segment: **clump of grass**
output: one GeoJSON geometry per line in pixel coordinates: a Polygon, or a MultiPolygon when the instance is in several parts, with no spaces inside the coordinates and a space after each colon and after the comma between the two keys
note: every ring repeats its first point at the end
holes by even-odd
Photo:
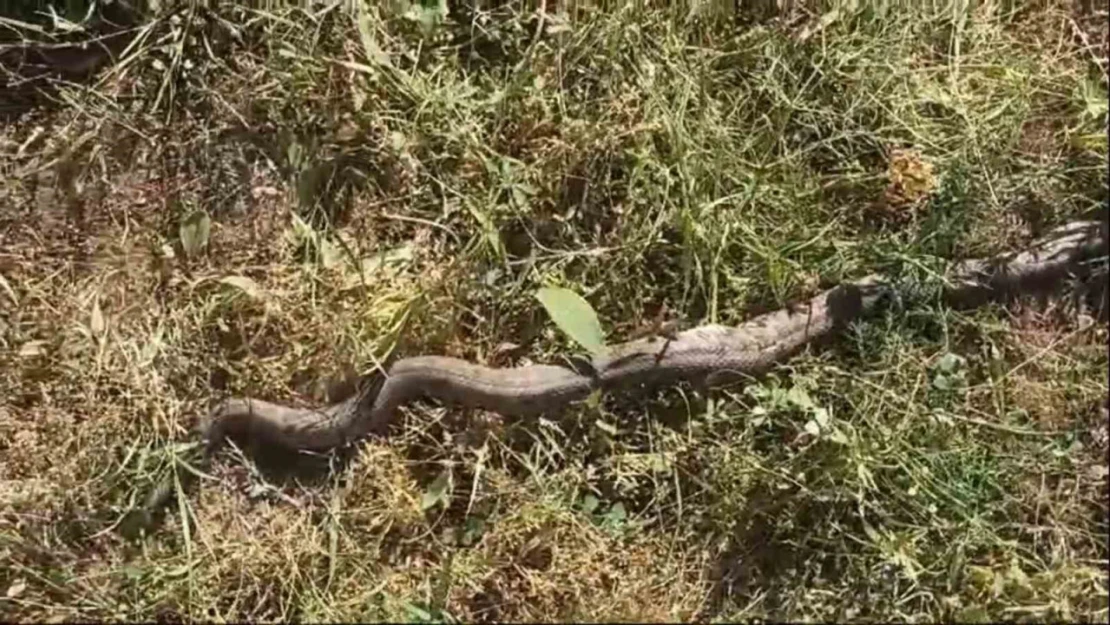
{"type": "Polygon", "coordinates": [[[1106,619],[1106,330],[1062,303],[1029,302],[960,314],[938,305],[928,286],[948,258],[1013,249],[1052,225],[1106,206],[1106,65],[1094,18],[1064,3],[1012,10],[1001,4],[925,6],[886,12],[810,3],[765,15],[702,4],[550,7],[503,3],[354,5],[306,8],[169,6],[147,17],[119,61],[86,83],[58,84],[53,102],[0,129],[5,179],[0,185],[0,498],[0,602],[13,618],[164,618],[354,620],[1106,619]],[[368,372],[390,354],[441,353],[494,363],[512,341],[521,359],[550,360],[568,348],[532,297],[539,286],[562,285],[583,294],[617,337],[665,305],[690,322],[732,323],[877,269],[912,283],[899,306],[856,327],[830,349],[805,354],[757,383],[703,397],[677,389],[524,422],[443,406],[406,406],[388,438],[310,461],[315,472],[275,474],[252,454],[229,453],[147,534],[125,538],[128,514],[164,476],[189,471],[188,430],[214,394],[241,393],[288,403],[320,404],[355,373],[368,372]]]}

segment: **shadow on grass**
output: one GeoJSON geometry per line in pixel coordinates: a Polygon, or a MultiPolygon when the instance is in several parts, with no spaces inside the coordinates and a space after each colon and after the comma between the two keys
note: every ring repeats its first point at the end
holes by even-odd
{"type": "MultiPolygon", "coordinates": [[[[9,41],[15,37],[11,30],[5,29],[0,42],[0,97],[0,119],[16,118],[32,108],[60,105],[56,96],[59,82],[86,82],[102,68],[119,57],[139,34],[140,13],[123,3],[117,2],[104,5],[97,4],[84,32],[78,37],[70,36],[55,40],[20,41],[16,44],[9,41]]],[[[36,12],[28,3],[14,16],[33,22],[36,12]]]]}

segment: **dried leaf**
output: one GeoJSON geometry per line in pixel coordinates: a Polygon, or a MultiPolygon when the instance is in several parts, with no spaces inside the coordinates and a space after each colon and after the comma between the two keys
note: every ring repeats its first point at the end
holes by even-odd
{"type": "Polygon", "coordinates": [[[17,296],[14,290],[9,283],[4,277],[3,275],[0,275],[0,290],[6,293],[12,302],[14,304],[18,305],[19,301],[17,296]]]}
{"type": "Polygon", "coordinates": [[[868,521],[863,521],[862,525],[864,532],[871,541],[877,545],[881,545],[885,542],[882,537],[874,527],[868,521]]]}
{"type": "Polygon", "coordinates": [[[372,28],[372,21],[365,3],[359,3],[359,13],[357,19],[357,24],[360,38],[367,60],[379,64],[388,66],[391,64],[389,56],[378,44],[375,34],[372,28]]]}
{"type": "Polygon", "coordinates": [[[320,237],[319,244],[320,261],[322,266],[327,269],[337,266],[343,260],[343,250],[337,245],[326,238],[320,237]]]}
{"type": "Polygon", "coordinates": [[[33,340],[25,343],[21,346],[19,353],[20,357],[25,358],[33,358],[44,354],[47,343],[45,340],[33,340]]]}
{"type": "Polygon", "coordinates": [[[598,428],[603,431],[612,436],[617,436],[619,432],[616,427],[612,425],[601,419],[597,419],[595,423],[598,428]]]}
{"type": "Polygon", "coordinates": [[[500,343],[495,347],[494,352],[495,355],[501,355],[510,353],[520,349],[520,345],[512,342],[505,341],[500,343]]]}
{"type": "Polygon", "coordinates": [[[200,253],[207,245],[210,233],[210,219],[206,211],[200,210],[192,213],[182,222],[179,233],[182,246],[186,256],[194,256],[200,253]]]}
{"type": "Polygon", "coordinates": [[[932,164],[925,161],[916,150],[892,150],[888,173],[889,182],[884,194],[884,203],[888,208],[896,210],[908,208],[923,202],[936,190],[938,183],[932,164]]]}
{"type": "Polygon", "coordinates": [[[93,335],[98,337],[103,335],[106,329],[106,324],[99,302],[99,298],[94,298],[93,307],[90,317],[90,329],[93,335]]]}
{"type": "Polygon", "coordinates": [[[228,276],[221,279],[220,282],[233,287],[241,291],[248,296],[254,299],[264,299],[265,293],[263,289],[253,280],[246,276],[228,276]]]}

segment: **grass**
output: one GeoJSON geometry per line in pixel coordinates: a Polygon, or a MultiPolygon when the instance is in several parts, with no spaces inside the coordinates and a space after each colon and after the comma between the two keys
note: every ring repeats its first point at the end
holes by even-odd
{"type": "Polygon", "coordinates": [[[188,430],[213,396],[242,393],[291,404],[322,404],[352,372],[369,372],[388,354],[440,353],[491,363],[507,341],[532,361],[554,361],[573,350],[533,297],[541,286],[566,286],[587,297],[615,341],[666,306],[689,323],[733,323],[875,270],[921,282],[947,259],[1015,249],[1045,229],[1107,205],[1106,11],[1087,13],[1069,3],[927,3],[896,9],[805,4],[774,11],[689,3],[547,3],[545,13],[514,3],[452,3],[448,14],[393,3],[301,7],[169,6],[143,20],[121,62],[83,83],[58,84],[45,104],[0,127],[0,498],[0,612],[10,619],[403,620],[1106,620],[1108,611],[1107,328],[1059,299],[957,313],[923,292],[750,385],[702,396],[682,388],[525,422],[433,404],[407,406],[387,438],[363,441],[349,460],[323,456],[312,473],[274,473],[249,454],[227,453],[152,533],[128,537],[121,522],[163,476],[186,470],[188,430]]]}

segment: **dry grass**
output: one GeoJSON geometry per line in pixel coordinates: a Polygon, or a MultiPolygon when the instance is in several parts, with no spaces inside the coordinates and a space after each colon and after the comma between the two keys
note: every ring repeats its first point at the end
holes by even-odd
{"type": "Polygon", "coordinates": [[[542,285],[568,285],[586,296],[616,337],[666,305],[692,323],[731,323],[806,295],[817,287],[880,269],[920,282],[942,259],[1014,248],[1052,225],[1107,205],[1106,12],[1088,14],[1064,1],[1009,10],[1004,2],[935,4],[887,12],[798,6],[765,15],[714,8],[716,3],[548,3],[542,22],[534,5],[454,2],[446,18],[393,4],[211,9],[184,3],[145,18],[122,61],[84,82],[56,85],[51,102],[0,127],[0,614],[9,619],[416,620],[1049,620],[1106,621],[1108,544],[1106,328],[1060,301],[956,313],[919,291],[830,347],[798,358],[757,384],[704,397],[678,389],[527,423],[430,404],[406,407],[389,435],[293,471],[232,451],[147,534],[130,536],[123,521],[162,477],[184,468],[190,426],[214,395],[244,393],[285,403],[318,404],[335,395],[337,383],[389,354],[442,353],[490,363],[504,341],[519,344],[526,359],[552,360],[568,349],[532,295],[542,285]],[[181,227],[201,211],[211,222],[205,247],[190,254],[181,227]],[[818,437],[799,436],[823,410],[830,420],[818,437]]]}

